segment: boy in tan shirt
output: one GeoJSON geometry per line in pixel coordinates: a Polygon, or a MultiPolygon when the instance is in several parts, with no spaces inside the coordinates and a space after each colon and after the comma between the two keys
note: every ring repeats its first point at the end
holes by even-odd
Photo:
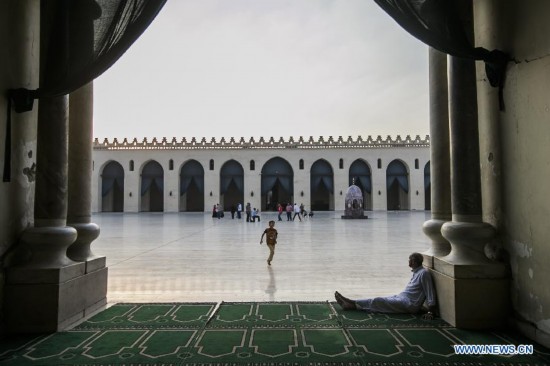
{"type": "Polygon", "coordinates": [[[277,237],[278,233],[276,229],[274,229],[275,221],[272,220],[268,222],[269,227],[265,229],[261,237],[260,244],[260,246],[263,242],[263,241],[264,236],[268,236],[266,242],[268,247],[270,251],[270,254],[267,260],[268,265],[270,265],[274,255],[274,252],[275,246],[277,242],[277,237]]]}

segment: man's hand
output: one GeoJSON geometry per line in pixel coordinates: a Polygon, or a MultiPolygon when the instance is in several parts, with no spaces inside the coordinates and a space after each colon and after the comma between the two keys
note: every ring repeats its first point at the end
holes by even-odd
{"type": "Polygon", "coordinates": [[[260,242],[260,246],[263,242],[263,241],[262,239],[260,242]]]}

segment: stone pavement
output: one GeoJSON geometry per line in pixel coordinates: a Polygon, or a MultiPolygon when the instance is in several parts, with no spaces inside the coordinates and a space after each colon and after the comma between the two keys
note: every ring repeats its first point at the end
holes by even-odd
{"type": "Polygon", "coordinates": [[[109,269],[108,304],[127,302],[282,301],[332,301],[335,289],[352,298],[390,295],[401,291],[409,280],[408,255],[415,250],[421,252],[429,249],[429,239],[422,233],[422,223],[430,218],[430,213],[422,211],[400,212],[368,211],[369,220],[341,220],[342,212],[316,212],[314,218],[303,221],[287,222],[285,218],[274,226],[280,232],[272,266],[267,266],[268,247],[258,244],[269,219],[277,219],[275,213],[263,212],[261,222],[246,223],[244,219],[232,219],[228,213],[221,219],[213,219],[209,213],[141,213],[135,214],[101,213],[93,215],[93,221],[101,227],[101,235],[92,245],[94,254],[106,256],[109,269]]]}

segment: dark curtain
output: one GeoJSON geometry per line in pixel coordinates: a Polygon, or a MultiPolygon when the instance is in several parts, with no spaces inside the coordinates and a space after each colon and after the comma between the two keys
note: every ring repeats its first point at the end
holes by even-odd
{"type": "Polygon", "coordinates": [[[244,180],[243,176],[222,176],[221,178],[220,191],[221,194],[225,194],[231,183],[232,182],[234,183],[239,192],[243,192],[244,184],[244,180]]]}
{"type": "Polygon", "coordinates": [[[141,195],[142,196],[146,194],[152,187],[154,184],[158,191],[162,192],[163,190],[163,177],[156,177],[152,176],[148,177],[143,176],[142,178],[141,195]]]}
{"type": "Polygon", "coordinates": [[[370,175],[368,176],[360,176],[358,177],[361,184],[366,192],[371,193],[371,179],[370,175]]]}
{"type": "Polygon", "coordinates": [[[118,176],[116,177],[103,177],[102,180],[102,197],[103,197],[109,194],[111,190],[115,187],[118,189],[122,190],[124,185],[123,181],[123,177],[118,176]]]}
{"type": "Polygon", "coordinates": [[[264,195],[266,194],[273,188],[277,181],[277,177],[275,176],[263,176],[262,179],[262,195],[264,195]]]}
{"type": "Polygon", "coordinates": [[[199,193],[203,193],[204,191],[204,183],[202,175],[200,176],[190,176],[182,177],[180,185],[180,195],[181,195],[185,194],[191,185],[193,183],[199,192],[199,193]]]}
{"type": "Polygon", "coordinates": [[[30,90],[22,88],[7,90],[8,110],[6,129],[5,158],[3,181],[8,183],[11,179],[11,106],[18,113],[32,110],[34,99],[66,95],[95,79],[113,65],[139,37],[151,23],[165,4],[166,0],[41,0],[41,68],[40,89],[30,90]]]}
{"type": "Polygon", "coordinates": [[[407,176],[394,176],[388,175],[387,178],[387,187],[388,191],[393,184],[394,184],[395,180],[403,190],[404,192],[409,193],[408,180],[407,176]]]}
{"type": "Polygon", "coordinates": [[[398,24],[415,37],[435,49],[453,56],[484,61],[486,73],[491,86],[499,87],[500,105],[502,111],[504,107],[502,92],[507,62],[511,60],[507,54],[499,50],[490,51],[481,47],[474,47],[468,39],[460,14],[460,6],[465,0],[373,0],[393,18],[398,24]]]}

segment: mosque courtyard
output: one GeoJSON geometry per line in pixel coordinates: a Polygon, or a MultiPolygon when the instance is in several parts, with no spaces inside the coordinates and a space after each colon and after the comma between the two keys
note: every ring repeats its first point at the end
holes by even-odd
{"type": "Polygon", "coordinates": [[[368,211],[369,220],[342,220],[340,211],[326,212],[316,212],[314,217],[303,221],[276,221],[275,227],[279,233],[275,256],[271,266],[267,266],[268,249],[265,244],[259,245],[260,238],[270,219],[277,220],[277,214],[270,212],[262,213],[261,222],[248,223],[243,219],[232,219],[228,212],[223,219],[213,219],[209,213],[97,213],[92,220],[101,227],[101,235],[91,244],[94,254],[106,256],[109,273],[107,301],[110,305],[121,302],[152,302],[311,301],[332,300],[335,289],[351,298],[390,295],[401,291],[409,280],[408,255],[415,251],[423,252],[429,248],[431,241],[422,233],[422,223],[430,218],[430,211],[368,211]]]}

